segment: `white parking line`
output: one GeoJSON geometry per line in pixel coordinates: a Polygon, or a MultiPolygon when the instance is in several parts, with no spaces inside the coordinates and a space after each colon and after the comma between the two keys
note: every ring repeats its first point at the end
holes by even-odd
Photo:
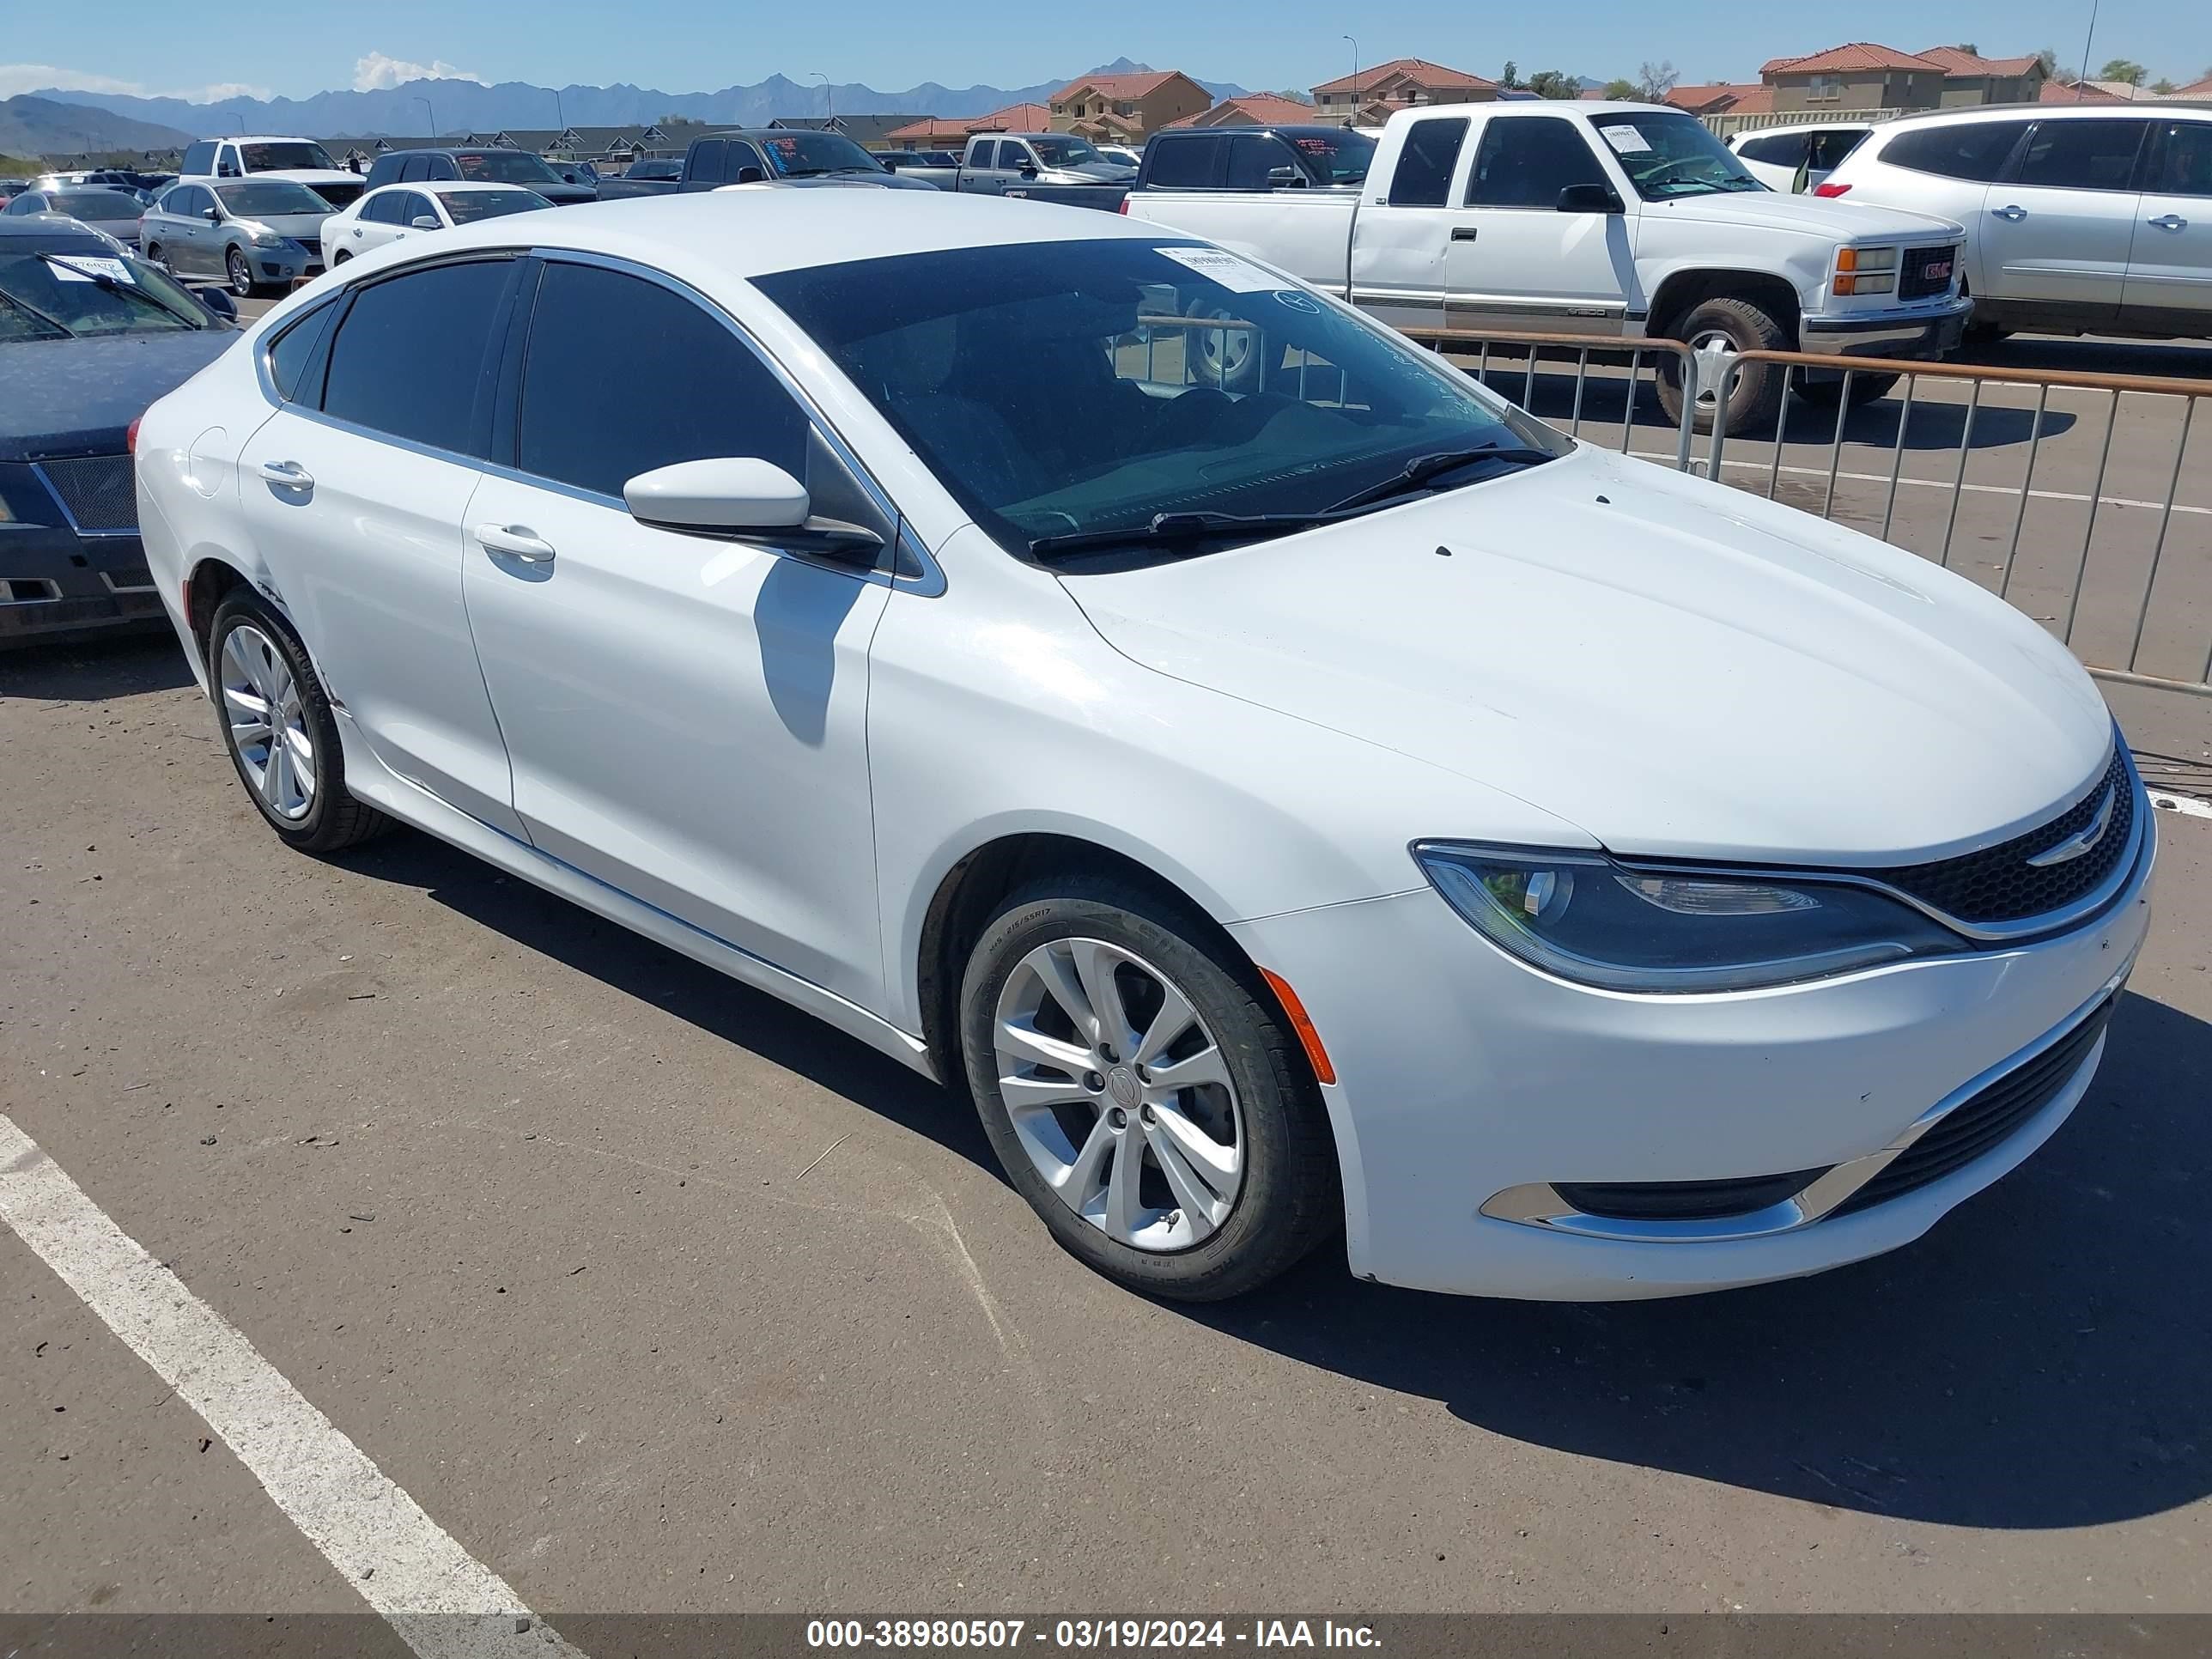
{"type": "Polygon", "coordinates": [[[582,1656],[533,1614],[511,1587],[469,1554],[252,1347],[244,1336],[133,1241],[10,1118],[0,1114],[0,1220],[4,1220],[120,1339],[149,1364],[232,1449],[288,1517],[422,1659],[582,1659],[582,1656]]]}
{"type": "Polygon", "coordinates": [[[2212,801],[2195,796],[2181,794],[2151,787],[2147,792],[2149,800],[2155,808],[2189,817],[2212,819],[2212,801]]]}
{"type": "MultiPolygon", "coordinates": [[[[2019,487],[1969,482],[1954,486],[1966,493],[1986,494],[2017,499],[2019,487]]],[[[2028,492],[2031,499],[2087,504],[2091,498],[2087,493],[2034,489],[2028,492]]],[[[2101,506],[2160,510],[2164,502],[2132,498],[2099,496],[2101,506]]],[[[1865,482],[1886,485],[1892,482],[1887,475],[1840,471],[1835,475],[1839,481],[1865,482]]],[[[1765,472],[1771,471],[1771,460],[1734,459],[1723,455],[1723,466],[1765,472]]],[[[1949,489],[1954,487],[1952,480],[1920,478],[1904,474],[1896,480],[1899,484],[1949,489]]],[[[1785,464],[1779,469],[1782,473],[1827,478],[1827,468],[1785,464]]],[[[1676,459],[1674,452],[1627,452],[1631,456],[1673,466],[1676,459]]],[[[2212,507],[2176,502],[2172,510],[2177,515],[2212,515],[2212,507]]],[[[1692,464],[1701,471],[1709,462],[1703,439],[1692,455],[1692,464]]]]}

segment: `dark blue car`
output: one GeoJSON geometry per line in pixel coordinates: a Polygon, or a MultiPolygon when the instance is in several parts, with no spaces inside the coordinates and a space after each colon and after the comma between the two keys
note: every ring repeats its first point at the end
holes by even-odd
{"type": "Polygon", "coordinates": [[[0,648],[32,641],[60,640],[164,618],[142,550],[127,428],[150,404],[195,374],[238,337],[225,298],[202,299],[87,228],[60,217],[0,218],[0,648]]]}

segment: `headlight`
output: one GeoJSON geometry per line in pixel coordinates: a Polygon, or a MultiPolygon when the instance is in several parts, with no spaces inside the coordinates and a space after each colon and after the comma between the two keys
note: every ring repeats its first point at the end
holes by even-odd
{"type": "Polygon", "coordinates": [[[1644,871],[1596,854],[1421,842],[1412,850],[1437,892],[1492,943],[1531,965],[1570,981],[1615,990],[1653,994],[1730,991],[1791,983],[1911,957],[1946,954],[1968,948],[1966,941],[1906,905],[1873,890],[1844,884],[1721,873],[1644,871]]]}
{"type": "Polygon", "coordinates": [[[253,246],[264,248],[275,248],[283,246],[284,238],[272,232],[265,229],[256,229],[251,233],[249,240],[253,246]]]}
{"type": "Polygon", "coordinates": [[[1840,295],[1882,294],[1894,291],[1899,249],[1893,246],[1869,248],[1845,248],[1838,252],[1832,291],[1840,295]]]}

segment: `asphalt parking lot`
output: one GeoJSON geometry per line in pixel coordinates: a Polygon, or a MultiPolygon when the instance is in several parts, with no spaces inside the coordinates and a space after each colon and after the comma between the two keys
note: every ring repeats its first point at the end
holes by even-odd
{"type": "MultiPolygon", "coordinates": [[[[1060,1255],[999,1176],[967,1104],[790,1011],[411,832],[323,864],[282,850],[244,800],[173,642],[161,640],[0,658],[0,1112],[463,1549],[557,1625],[565,1612],[1379,1609],[2212,1611],[2212,1334],[2202,1316],[2212,1150],[2212,820],[2164,812],[2160,912],[2093,1092],[2050,1147],[1909,1250],[1817,1279],[1681,1303],[1576,1307],[1456,1301],[1356,1284],[1326,1255],[1255,1298],[1207,1310],[1148,1304],[1060,1255]]],[[[206,1422],[11,1231],[0,1236],[0,1513],[39,1521],[0,1528],[0,1610],[341,1612],[371,1592],[374,1541],[341,1574],[206,1422]]],[[[2138,745],[2207,776],[2205,705],[2165,699],[2131,720],[2138,745]]]]}

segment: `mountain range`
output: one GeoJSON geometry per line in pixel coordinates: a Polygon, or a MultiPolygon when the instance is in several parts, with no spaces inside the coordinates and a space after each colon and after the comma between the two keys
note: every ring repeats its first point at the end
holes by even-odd
{"type": "Polygon", "coordinates": [[[115,149],[164,149],[186,142],[186,136],[178,130],[98,108],[39,95],[23,94],[0,100],[0,154],[27,158],[115,149]]]}
{"type": "MultiPolygon", "coordinates": [[[[524,82],[488,84],[471,80],[416,80],[387,89],[325,91],[304,99],[234,97],[204,105],[179,99],[49,88],[0,105],[62,103],[173,131],[162,139],[103,137],[64,143],[32,122],[23,143],[40,154],[174,144],[177,132],[201,138],[240,131],[318,137],[422,134],[428,122],[426,102],[440,134],[502,129],[646,124],[674,116],[726,125],[757,125],[779,117],[820,116],[830,107],[846,113],[908,112],[949,117],[984,113],[1014,103],[1044,100],[1075,77],[1070,75],[1017,88],[980,85],[954,89],[933,82],[891,92],[854,82],[823,86],[798,82],[777,72],[752,85],[732,85],[713,92],[673,93],[623,83],[607,87],[570,85],[556,90],[524,82]]],[[[1149,68],[1124,58],[1090,73],[1140,73],[1149,68]]],[[[1230,82],[1200,82],[1217,98],[1243,95],[1248,89],[1230,82]]],[[[12,149],[0,127],[0,150],[12,149]]]]}

